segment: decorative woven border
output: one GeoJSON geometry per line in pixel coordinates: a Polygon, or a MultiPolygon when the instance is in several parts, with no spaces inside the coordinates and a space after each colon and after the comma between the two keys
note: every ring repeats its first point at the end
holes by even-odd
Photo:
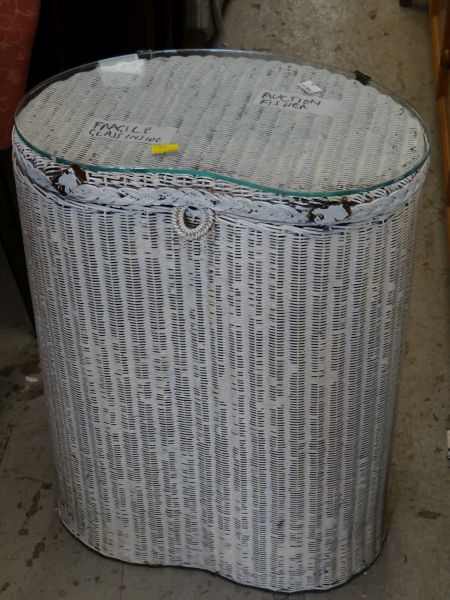
{"type": "Polygon", "coordinates": [[[66,167],[40,155],[26,146],[15,132],[14,137],[15,157],[18,165],[27,176],[44,189],[62,195],[68,201],[113,208],[126,207],[174,207],[196,209],[210,209],[217,213],[225,213],[231,216],[281,225],[316,227],[344,226],[387,217],[410,199],[422,184],[426,173],[428,163],[415,173],[394,184],[365,193],[335,197],[301,197],[277,195],[210,178],[167,173],[126,173],[96,172],[84,170],[78,166],[66,167]]]}

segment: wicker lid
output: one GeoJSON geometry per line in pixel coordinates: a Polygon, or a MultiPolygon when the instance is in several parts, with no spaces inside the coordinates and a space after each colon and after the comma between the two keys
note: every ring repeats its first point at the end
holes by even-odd
{"type": "Polygon", "coordinates": [[[16,127],[24,142],[40,153],[64,164],[76,164],[91,170],[170,172],[205,175],[283,194],[327,195],[362,192],[399,181],[419,168],[428,156],[428,143],[422,122],[413,110],[367,80],[327,68],[302,64],[294,59],[259,53],[208,51],[149,52],[106,60],[72,70],[45,82],[26,96],[16,116],[16,127]]]}

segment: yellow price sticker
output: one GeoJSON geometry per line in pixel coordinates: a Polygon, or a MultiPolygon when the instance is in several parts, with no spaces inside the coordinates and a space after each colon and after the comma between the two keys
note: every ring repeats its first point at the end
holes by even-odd
{"type": "Polygon", "coordinates": [[[151,153],[154,154],[163,154],[168,153],[175,152],[179,150],[179,144],[175,143],[171,144],[155,144],[151,145],[151,153]]]}

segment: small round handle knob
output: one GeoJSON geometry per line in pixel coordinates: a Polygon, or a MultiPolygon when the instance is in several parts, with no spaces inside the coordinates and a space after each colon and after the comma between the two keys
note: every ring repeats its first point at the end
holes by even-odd
{"type": "Polygon", "coordinates": [[[195,227],[188,227],[185,222],[186,208],[176,208],[172,214],[172,221],[176,230],[180,236],[189,241],[198,240],[204,236],[214,225],[214,212],[210,209],[205,209],[202,216],[199,224],[195,227]]]}

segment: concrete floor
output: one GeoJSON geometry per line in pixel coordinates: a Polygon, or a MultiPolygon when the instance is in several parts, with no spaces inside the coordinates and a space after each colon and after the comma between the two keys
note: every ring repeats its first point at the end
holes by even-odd
{"type": "MultiPolygon", "coordinates": [[[[296,593],[295,598],[359,599],[378,600],[449,600],[450,596],[450,468],[445,455],[445,433],[450,426],[449,385],[450,375],[449,284],[437,118],[435,108],[428,18],[425,5],[400,10],[396,0],[231,0],[225,18],[225,29],[216,42],[218,46],[278,51],[351,70],[359,69],[412,103],[430,126],[433,146],[431,167],[423,197],[419,225],[415,276],[410,315],[407,350],[403,369],[388,502],[390,532],[380,557],[370,569],[340,588],[324,593],[296,593]]],[[[139,567],[109,560],[85,548],[62,527],[55,512],[54,478],[36,346],[3,257],[0,261],[1,284],[0,289],[0,600],[47,598],[129,600],[176,598],[263,599],[282,595],[241,587],[212,574],[184,569],[139,567]]]]}

